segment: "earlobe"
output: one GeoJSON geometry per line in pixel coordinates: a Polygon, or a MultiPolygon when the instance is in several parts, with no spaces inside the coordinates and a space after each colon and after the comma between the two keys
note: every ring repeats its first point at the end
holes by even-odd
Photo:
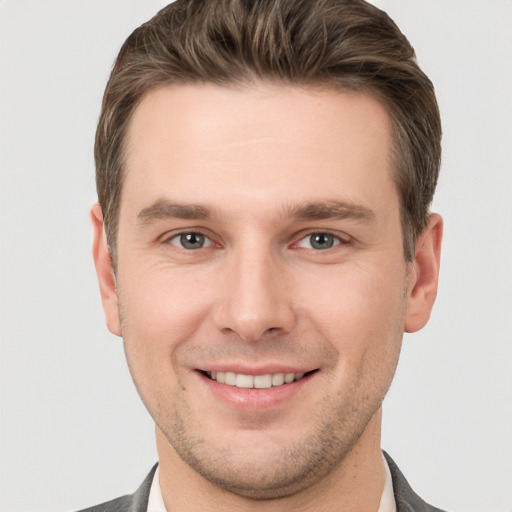
{"type": "Polygon", "coordinates": [[[443,228],[443,221],[440,215],[430,214],[427,227],[417,240],[414,260],[411,264],[409,279],[408,301],[405,325],[405,332],[416,332],[425,326],[429,319],[437,294],[440,263],[440,256],[443,228]]]}
{"type": "Polygon", "coordinates": [[[108,329],[117,336],[121,336],[121,329],[116,284],[110,251],[109,252],[103,221],[103,216],[100,205],[97,203],[92,206],[90,213],[93,230],[93,256],[104,310],[108,329]]]}

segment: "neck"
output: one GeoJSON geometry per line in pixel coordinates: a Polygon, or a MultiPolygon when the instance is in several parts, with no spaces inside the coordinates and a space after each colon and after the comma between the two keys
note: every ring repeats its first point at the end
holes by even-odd
{"type": "Polygon", "coordinates": [[[160,485],[167,512],[186,510],[192,512],[213,512],[228,509],[235,512],[286,512],[290,511],[311,512],[325,512],[335,510],[343,512],[377,512],[384,486],[385,476],[380,446],[381,420],[381,409],[374,416],[361,436],[344,458],[331,472],[318,482],[294,494],[276,499],[260,500],[243,497],[220,488],[205,479],[181,460],[160,430],[156,428],[157,446],[160,463],[160,485]]]}

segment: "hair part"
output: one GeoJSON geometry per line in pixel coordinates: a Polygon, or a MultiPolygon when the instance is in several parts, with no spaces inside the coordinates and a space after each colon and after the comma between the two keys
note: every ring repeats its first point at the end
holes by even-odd
{"type": "Polygon", "coordinates": [[[414,49],[387,14],[362,0],[208,0],[176,0],[131,34],[121,48],[105,90],[95,143],[96,180],[99,202],[103,213],[106,232],[114,266],[117,260],[116,246],[124,166],[126,162],[126,136],[131,117],[144,95],[150,90],[170,84],[191,83],[211,83],[221,85],[248,85],[259,82],[369,93],[380,100],[389,113],[393,128],[393,176],[399,195],[405,261],[413,260],[416,238],[425,228],[439,173],[441,153],[441,123],[433,85],[417,64],[414,49]]]}

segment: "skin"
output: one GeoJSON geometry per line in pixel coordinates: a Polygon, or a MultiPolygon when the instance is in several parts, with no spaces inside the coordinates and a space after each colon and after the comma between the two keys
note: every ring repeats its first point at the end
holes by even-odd
{"type": "Polygon", "coordinates": [[[384,107],[369,95],[256,84],[240,88],[190,84],[163,87],[147,94],[135,111],[128,133],[126,173],[120,205],[117,270],[113,272],[99,205],[93,206],[94,255],[108,328],[123,338],[128,362],[136,386],[156,425],[162,493],[168,510],[320,510],[377,511],[384,480],[380,442],[381,404],[396,368],[404,331],[418,331],[427,321],[436,296],[442,226],[441,217],[431,214],[427,228],[417,241],[414,261],[404,261],[398,196],[392,177],[390,121],[384,107]],[[213,382],[201,372],[209,370],[259,374],[281,370],[312,372],[281,396],[282,388],[246,391],[213,382]],[[183,247],[183,233],[196,233],[197,249],[183,247]],[[319,247],[310,235],[321,234],[319,247]]]}

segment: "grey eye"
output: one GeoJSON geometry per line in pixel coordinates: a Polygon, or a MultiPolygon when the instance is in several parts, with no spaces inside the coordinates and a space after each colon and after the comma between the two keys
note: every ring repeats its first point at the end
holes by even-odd
{"type": "Polygon", "coordinates": [[[333,235],[326,233],[315,233],[310,236],[310,242],[311,246],[315,249],[321,250],[328,249],[334,246],[335,242],[335,238],[333,235]]]}
{"type": "Polygon", "coordinates": [[[336,236],[326,232],[316,232],[318,233],[313,233],[307,236],[298,243],[299,247],[318,250],[324,250],[329,249],[341,243],[340,239],[336,236]]]}
{"type": "Polygon", "coordinates": [[[190,233],[183,233],[174,237],[169,241],[175,245],[178,245],[185,249],[190,250],[194,250],[203,248],[208,246],[212,243],[208,238],[200,233],[188,232],[190,233]]]}

